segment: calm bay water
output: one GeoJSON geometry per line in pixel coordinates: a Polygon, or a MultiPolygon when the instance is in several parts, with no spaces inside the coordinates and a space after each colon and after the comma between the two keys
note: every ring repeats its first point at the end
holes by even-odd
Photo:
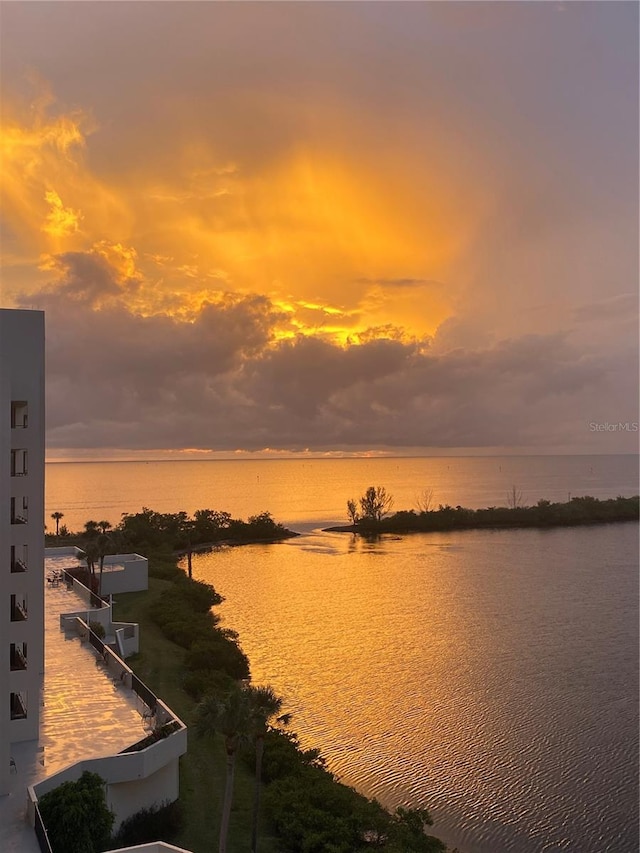
{"type": "Polygon", "coordinates": [[[346,501],[362,494],[369,485],[383,485],[394,497],[396,510],[416,507],[416,498],[424,489],[432,489],[435,504],[463,505],[472,508],[506,504],[507,493],[516,485],[526,504],[535,504],[539,498],[565,502],[569,495],[590,495],[601,498],[638,493],[638,456],[486,457],[338,459],[146,462],[58,463],[47,465],[46,492],[46,520],[54,510],[64,512],[64,522],[73,530],[82,528],[84,521],[105,519],[117,524],[123,512],[137,512],[144,506],[163,512],[209,508],[228,511],[240,518],[267,510],[278,520],[300,531],[347,522],[346,501]]]}
{"type": "Polygon", "coordinates": [[[194,574],[213,583],[227,599],[221,609],[226,624],[238,630],[257,683],[269,682],[284,696],[304,745],[320,745],[332,769],[343,780],[389,806],[426,804],[435,819],[434,833],[469,853],[556,851],[636,853],[638,844],[638,524],[558,530],[478,531],[383,538],[368,544],[346,534],[323,534],[317,527],[345,521],[344,504],[371,484],[383,485],[395,496],[397,509],[414,506],[417,493],[432,487],[435,502],[479,506],[506,503],[506,492],[515,484],[526,503],[583,494],[602,497],[637,493],[637,457],[514,457],[497,459],[406,459],[159,463],[85,463],[47,466],[47,514],[59,509],[73,528],[90,518],[117,521],[121,513],[146,505],[163,512],[211,507],[244,517],[264,509],[305,535],[278,545],[224,549],[195,558],[194,574]]]}

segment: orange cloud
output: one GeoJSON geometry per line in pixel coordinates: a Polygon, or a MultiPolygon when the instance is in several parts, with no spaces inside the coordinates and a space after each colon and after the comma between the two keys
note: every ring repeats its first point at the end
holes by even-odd
{"type": "Polygon", "coordinates": [[[91,148],[102,132],[86,113],[61,109],[45,86],[32,111],[10,103],[3,129],[4,215],[17,238],[15,258],[42,256],[41,271],[52,265],[45,258],[67,252],[94,252],[105,258],[123,278],[137,279],[129,307],[142,314],[167,313],[184,318],[194,317],[203,305],[231,292],[267,294],[273,303],[288,306],[277,335],[318,334],[344,344],[355,332],[406,326],[410,334],[431,334],[452,309],[445,290],[396,288],[392,282],[441,276],[457,248],[434,198],[418,210],[408,185],[393,179],[338,145],[301,143],[264,162],[251,165],[218,155],[213,142],[166,140],[177,152],[167,170],[167,156],[152,149],[141,173],[128,171],[126,148],[116,151],[108,163],[123,163],[123,169],[107,175],[92,167],[91,148]]]}
{"type": "Polygon", "coordinates": [[[50,210],[46,217],[45,222],[41,227],[44,232],[53,237],[59,238],[68,236],[78,231],[80,221],[82,217],[82,213],[64,206],[58,193],[53,190],[45,191],[45,199],[50,206],[50,210]]]}

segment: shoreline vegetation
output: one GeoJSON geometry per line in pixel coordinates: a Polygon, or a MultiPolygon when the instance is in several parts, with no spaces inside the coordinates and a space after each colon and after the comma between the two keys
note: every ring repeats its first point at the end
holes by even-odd
{"type": "MultiPolygon", "coordinates": [[[[115,529],[109,522],[86,522],[84,532],[72,534],[58,528],[64,513],[53,513],[58,533],[46,535],[47,545],[75,544],[87,554],[85,575],[90,585],[99,590],[99,578],[95,566],[104,555],[132,548],[149,559],[149,590],[118,595],[114,605],[114,618],[141,624],[141,649],[127,661],[143,681],[167,702],[190,728],[189,751],[181,758],[179,808],[165,806],[150,814],[139,814],[117,838],[120,845],[158,841],[158,826],[167,827],[162,840],[199,853],[216,849],[221,853],[339,853],[379,850],[389,853],[448,853],[446,843],[424,831],[433,824],[427,808],[399,809],[392,813],[339,781],[327,768],[319,749],[304,749],[288,724],[290,714],[277,716],[254,699],[268,693],[270,688],[250,684],[250,665],[235,631],[220,626],[220,616],[214,611],[224,598],[209,584],[194,579],[178,565],[178,553],[185,555],[190,570],[190,557],[197,547],[279,541],[296,534],[273,521],[268,512],[239,523],[227,514],[203,509],[190,518],[185,513],[163,514],[144,508],[139,514],[125,514],[115,529]]],[[[279,709],[283,699],[275,697],[279,709]]]]}
{"type": "Polygon", "coordinates": [[[390,515],[393,500],[384,487],[370,486],[358,502],[350,499],[347,503],[347,514],[352,524],[327,527],[324,532],[347,532],[364,536],[373,536],[385,533],[403,534],[478,529],[546,528],[613,523],[639,520],[640,500],[639,495],[601,500],[591,496],[572,497],[566,502],[553,502],[542,499],[533,506],[523,506],[521,493],[515,488],[507,495],[507,506],[493,506],[476,510],[459,506],[441,505],[432,510],[432,492],[425,492],[418,500],[418,509],[402,510],[390,515]]]}

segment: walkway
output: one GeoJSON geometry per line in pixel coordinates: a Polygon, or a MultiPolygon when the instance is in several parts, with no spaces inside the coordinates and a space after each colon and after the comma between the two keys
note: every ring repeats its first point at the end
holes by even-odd
{"type": "MultiPolygon", "coordinates": [[[[0,850],[4,853],[38,853],[39,849],[33,829],[25,823],[27,797],[25,788],[79,760],[117,753],[144,737],[141,702],[133,692],[119,684],[115,686],[112,679],[102,666],[96,666],[96,657],[91,646],[82,643],[75,633],[66,633],[60,629],[60,614],[87,608],[81,599],[63,583],[54,588],[45,582],[45,659],[44,704],[42,711],[39,742],[31,741],[13,745],[12,752],[16,772],[11,775],[12,789],[10,794],[0,797],[0,850]]],[[[46,560],[45,576],[51,568],[46,560]]]]}

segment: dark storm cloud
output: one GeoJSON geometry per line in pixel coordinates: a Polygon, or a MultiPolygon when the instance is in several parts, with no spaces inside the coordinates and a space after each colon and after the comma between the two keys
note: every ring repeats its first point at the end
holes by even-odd
{"type": "Polygon", "coordinates": [[[87,127],[78,160],[51,156],[50,125],[24,122],[12,187],[17,224],[6,226],[22,305],[47,309],[49,446],[147,448],[329,448],[556,445],[601,450],[622,449],[633,436],[590,436],[587,422],[637,420],[638,151],[638,5],[621,3],[546,3],[34,3],[4,3],[1,87],[31,97],[21,82],[25,67],[34,65],[66,111],[80,110],[87,127]],[[57,185],[60,217],[77,213],[77,229],[43,244],[43,197],[50,181],[57,185]],[[108,253],[88,250],[106,241],[137,254],[141,272],[111,265],[108,253]],[[34,258],[57,254],[53,285],[40,292],[34,258]],[[235,291],[200,298],[211,286],[235,291]],[[281,339],[293,329],[307,331],[307,337],[281,339]],[[40,163],[41,183],[25,180],[40,163]]]}
{"type": "Polygon", "coordinates": [[[604,319],[609,320],[630,319],[637,322],[638,314],[638,293],[622,293],[584,305],[578,306],[574,311],[574,319],[578,322],[600,322],[604,319]]]}
{"type": "Polygon", "coordinates": [[[632,413],[623,412],[617,400],[633,400],[632,351],[621,351],[604,359],[580,350],[563,335],[530,335],[481,347],[461,347],[444,352],[416,343],[380,339],[343,347],[315,337],[276,340],[281,316],[264,297],[247,297],[203,306],[192,322],[164,316],[139,316],[125,306],[119,274],[100,258],[69,256],[60,261],[66,271],[61,281],[38,294],[38,304],[46,310],[48,359],[48,426],[50,447],[157,449],[193,447],[221,450],[259,450],[266,447],[358,450],[380,446],[544,446],[585,441],[590,436],[584,424],[603,415],[611,420],[633,420],[632,413]],[[79,279],[85,274],[91,283],[99,274],[110,279],[102,291],[113,298],[96,308],[92,299],[73,298],[93,291],[79,279]]]}
{"type": "MultiPolygon", "coordinates": [[[[144,412],[147,418],[163,415],[165,407],[182,403],[187,406],[189,389],[194,388],[206,398],[208,383],[219,374],[227,374],[253,353],[261,351],[268,341],[272,326],[279,316],[264,297],[229,295],[221,305],[204,305],[193,322],[181,322],[167,315],[139,316],[126,308],[127,283],[105,259],[94,254],[72,253],[58,259],[58,270],[63,274],[55,284],[27,299],[46,311],[48,390],[50,401],[48,422],[51,429],[69,423],[90,423],[107,417],[114,422],[131,418],[135,426],[144,412]]],[[[142,429],[149,431],[153,423],[148,420],[142,429]]]]}

